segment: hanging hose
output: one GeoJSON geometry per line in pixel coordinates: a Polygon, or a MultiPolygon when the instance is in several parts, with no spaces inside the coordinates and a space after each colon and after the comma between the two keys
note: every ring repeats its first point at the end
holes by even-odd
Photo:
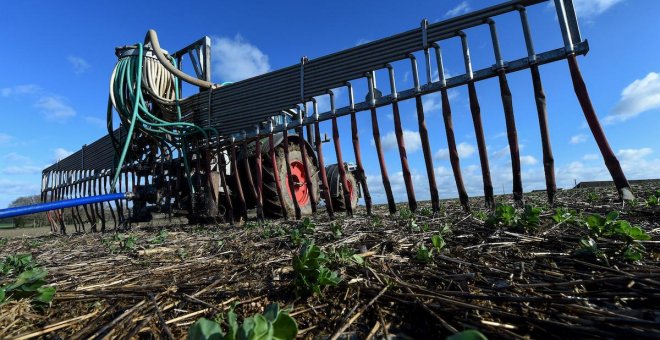
{"type": "MultiPolygon", "coordinates": [[[[166,57],[160,49],[154,31],[153,38],[150,42],[153,49],[146,48],[142,43],[118,49],[119,60],[113,71],[110,83],[110,102],[117,112],[122,124],[129,126],[124,144],[120,151],[117,143],[118,160],[111,186],[114,191],[116,184],[126,161],[130,145],[136,133],[136,129],[141,133],[150,137],[159,143],[178,150],[183,161],[190,192],[194,194],[195,190],[190,175],[190,167],[188,161],[188,137],[199,135],[208,141],[208,131],[218,136],[218,131],[211,127],[203,128],[191,123],[183,122],[179,101],[180,97],[177,76],[184,75],[183,79],[190,82],[187,75],[174,67],[174,59],[166,57]],[[157,55],[158,61],[153,55],[157,55]]],[[[109,103],[108,114],[108,128],[110,134],[112,115],[111,108],[109,103]]],[[[196,84],[199,82],[191,82],[199,86],[211,84],[196,84]]]]}

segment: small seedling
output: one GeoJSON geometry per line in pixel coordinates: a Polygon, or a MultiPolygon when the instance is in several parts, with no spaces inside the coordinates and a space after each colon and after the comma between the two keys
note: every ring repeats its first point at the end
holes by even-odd
{"type": "Polygon", "coordinates": [[[305,218],[298,226],[299,229],[305,234],[313,234],[315,231],[316,225],[309,218],[305,218]]]}
{"type": "Polygon", "coordinates": [[[250,317],[243,320],[243,324],[239,325],[237,315],[232,308],[227,314],[227,318],[228,328],[226,334],[222,329],[220,323],[203,318],[199,319],[188,331],[188,340],[205,340],[209,339],[226,340],[283,340],[294,339],[298,332],[298,327],[295,320],[289,315],[289,311],[280,309],[278,304],[270,304],[265,309],[263,315],[258,313],[250,317]]]}
{"type": "Polygon", "coordinates": [[[424,263],[429,263],[432,259],[432,251],[427,248],[423,243],[422,245],[421,245],[417,248],[416,255],[415,257],[417,261],[424,263]]]}
{"type": "Polygon", "coordinates": [[[486,225],[494,227],[505,227],[520,232],[533,231],[540,225],[540,218],[541,208],[530,206],[532,205],[526,205],[522,213],[519,213],[512,205],[504,204],[498,204],[494,212],[486,221],[486,225]]]}
{"type": "Polygon", "coordinates": [[[340,238],[342,235],[342,228],[340,224],[335,222],[332,222],[330,225],[331,230],[335,238],[340,238]]]}
{"type": "Polygon", "coordinates": [[[414,219],[414,214],[410,209],[406,208],[402,208],[399,212],[399,218],[405,220],[414,219]]]}
{"type": "Polygon", "coordinates": [[[439,252],[445,245],[446,244],[444,238],[439,234],[437,235],[435,235],[431,236],[431,240],[435,250],[439,252]]]}
{"type": "Polygon", "coordinates": [[[307,242],[303,244],[299,254],[293,257],[292,265],[296,276],[294,283],[299,294],[320,294],[325,286],[336,286],[341,280],[337,273],[326,268],[325,264],[328,260],[324,252],[312,242],[307,242]]]}
{"type": "Polygon", "coordinates": [[[433,216],[433,210],[431,208],[427,207],[424,207],[420,209],[420,214],[423,216],[429,217],[433,216]]]}
{"type": "Polygon", "coordinates": [[[148,242],[152,244],[160,244],[164,243],[167,238],[168,234],[167,230],[163,229],[161,229],[158,234],[158,235],[150,239],[149,240],[148,242]]]}
{"type": "Polygon", "coordinates": [[[51,286],[46,286],[46,281],[43,279],[47,276],[47,271],[38,267],[33,267],[33,268],[23,271],[17,276],[14,282],[0,287],[0,304],[11,299],[17,300],[20,299],[29,299],[33,302],[39,304],[49,304],[52,300],[56,290],[51,286]]]}
{"type": "Polygon", "coordinates": [[[587,193],[587,195],[586,200],[590,203],[594,203],[598,201],[599,197],[599,195],[594,191],[587,193]]]}

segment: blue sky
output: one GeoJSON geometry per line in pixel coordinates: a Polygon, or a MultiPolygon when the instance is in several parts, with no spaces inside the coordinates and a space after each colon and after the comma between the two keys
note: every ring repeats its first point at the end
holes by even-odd
{"type": "MultiPolygon", "coordinates": [[[[173,51],[207,34],[213,38],[213,81],[235,81],[297,63],[302,55],[314,58],[417,27],[423,17],[433,22],[498,3],[498,1],[441,1],[408,1],[405,6],[399,1],[342,1],[322,2],[290,1],[226,2],[208,1],[199,6],[169,5],[154,1],[136,3],[125,1],[72,1],[65,4],[36,1],[15,1],[4,4],[0,17],[0,44],[5,47],[0,64],[0,165],[0,207],[6,206],[18,196],[39,193],[41,169],[103,135],[109,78],[116,61],[113,47],[142,41],[148,28],[157,29],[163,48],[173,51]]],[[[591,51],[579,61],[598,115],[629,179],[657,177],[660,164],[658,133],[660,118],[660,43],[660,28],[657,23],[660,2],[648,0],[575,0],[583,36],[590,41],[591,51]]],[[[559,186],[568,187],[577,181],[609,178],[573,92],[566,61],[540,67],[547,96],[551,136],[559,186]]],[[[540,139],[529,70],[509,75],[523,162],[523,183],[526,190],[541,189],[544,185],[540,139]]],[[[497,80],[491,79],[477,84],[491,163],[495,193],[511,192],[510,161],[497,80]]],[[[466,184],[471,195],[481,195],[481,176],[465,87],[450,90],[456,132],[466,184]]],[[[434,162],[441,198],[457,195],[448,161],[438,93],[424,97],[434,162]]],[[[401,111],[418,199],[429,197],[413,102],[402,102],[401,111]]],[[[545,3],[529,9],[535,46],[538,53],[562,46],[553,8],[545,3]]],[[[363,156],[371,190],[377,202],[384,201],[368,112],[358,113],[363,156]]],[[[389,107],[379,109],[380,127],[395,195],[400,201],[405,199],[389,107]]],[[[496,18],[505,60],[526,57],[517,15],[496,18]]],[[[467,30],[475,69],[487,67],[494,63],[487,27],[467,30]]],[[[453,76],[464,73],[458,38],[441,42],[448,74],[453,76]]],[[[396,63],[399,91],[410,87],[412,83],[407,63],[396,63]]],[[[340,119],[345,160],[352,160],[348,119],[340,119]]],[[[365,98],[364,80],[356,82],[356,98],[365,98]]],[[[331,143],[324,146],[328,164],[334,160],[331,143]]],[[[385,73],[378,73],[379,84],[388,92],[385,73]]],[[[338,91],[338,104],[347,104],[346,92],[338,91]]],[[[322,129],[329,132],[331,124],[323,122],[322,129]]]]}

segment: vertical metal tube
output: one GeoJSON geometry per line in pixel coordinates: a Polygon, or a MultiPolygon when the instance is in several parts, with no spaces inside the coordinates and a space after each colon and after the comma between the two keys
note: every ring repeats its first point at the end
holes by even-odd
{"type": "Polygon", "coordinates": [[[256,129],[255,152],[255,162],[256,170],[255,168],[256,182],[256,191],[257,219],[262,220],[264,219],[263,204],[263,188],[262,165],[262,159],[261,140],[259,128],[257,124],[256,129]]]}
{"type": "MultiPolygon", "coordinates": [[[[110,174],[110,170],[105,170],[103,173],[103,193],[105,194],[109,194],[108,186],[109,184],[108,182],[110,174]]],[[[118,223],[118,221],[111,203],[109,202],[108,204],[109,208],[113,221],[114,228],[116,231],[118,223]]],[[[115,208],[118,200],[115,200],[115,208]]]]}
{"type": "Polygon", "coordinates": [[[484,187],[485,206],[493,209],[494,205],[493,188],[490,173],[488,157],[481,116],[480,107],[473,78],[472,65],[471,65],[469,49],[466,35],[462,32],[457,32],[461,39],[466,73],[469,79],[468,85],[468,91],[471,113],[473,121],[479,154],[481,168],[484,187]]]}
{"type": "Polygon", "coordinates": [[[285,166],[287,174],[287,179],[288,185],[289,195],[294,205],[295,217],[298,221],[301,217],[301,210],[295,194],[295,186],[292,174],[290,165],[289,146],[289,141],[288,137],[287,124],[285,120],[284,124],[283,137],[283,143],[285,159],[285,166]]]}
{"type": "MultiPolygon", "coordinates": [[[[372,105],[370,109],[374,143],[376,148],[384,188],[387,199],[389,211],[393,215],[396,211],[396,207],[387,170],[381,143],[380,133],[375,105],[372,105]]],[[[373,76],[371,73],[367,73],[367,77],[369,89],[369,93],[372,103],[374,100],[374,93],[375,87],[373,81],[373,76]]]]}
{"type": "Polygon", "coordinates": [[[243,158],[242,163],[243,161],[244,174],[246,177],[250,196],[256,201],[258,195],[254,179],[255,175],[252,170],[249,161],[248,142],[245,131],[243,131],[243,140],[242,144],[243,158]]]}
{"type": "MultiPolygon", "coordinates": [[[[305,122],[304,118],[306,111],[299,109],[298,113],[299,117],[299,125],[296,129],[298,134],[298,138],[299,146],[305,171],[305,179],[306,185],[308,192],[310,201],[312,213],[316,213],[317,209],[317,203],[316,198],[314,194],[315,185],[319,180],[313,181],[314,176],[318,176],[318,172],[314,174],[311,174],[310,169],[308,162],[307,155],[307,145],[302,124],[305,122]]],[[[308,137],[310,136],[308,133],[308,137]]]]}
{"type": "Polygon", "coordinates": [[[417,210],[417,203],[414,190],[410,168],[408,162],[407,153],[405,147],[405,143],[399,109],[398,100],[398,94],[396,88],[394,72],[393,68],[389,63],[387,66],[389,75],[392,100],[392,107],[395,133],[400,159],[403,177],[407,195],[409,209],[413,212],[417,210]]]}
{"type": "Polygon", "coordinates": [[[286,220],[288,217],[288,213],[284,202],[284,198],[280,182],[278,163],[277,165],[275,148],[273,130],[273,123],[271,119],[270,123],[269,144],[269,157],[271,161],[272,165],[274,179],[276,190],[278,197],[282,213],[282,215],[286,220]]]}
{"type": "Polygon", "coordinates": [[[217,153],[218,161],[218,170],[220,174],[220,179],[222,182],[225,199],[227,217],[232,226],[234,222],[234,210],[231,196],[230,194],[226,176],[226,165],[227,165],[224,152],[219,149],[217,153]]]}
{"type": "Polygon", "coordinates": [[[554,159],[551,146],[546,103],[546,97],[541,80],[538,63],[536,61],[536,57],[525,7],[521,6],[517,9],[519,10],[525,41],[530,63],[530,68],[534,90],[535,101],[536,105],[541,137],[543,157],[543,162],[546,185],[546,191],[549,203],[553,204],[556,191],[556,183],[554,169],[554,159]]]}
{"type": "Polygon", "coordinates": [[[330,218],[333,219],[334,217],[334,212],[328,182],[325,166],[323,153],[322,142],[320,132],[320,128],[318,118],[319,118],[318,111],[318,106],[316,100],[312,99],[313,105],[314,122],[315,144],[319,167],[319,171],[321,179],[321,191],[323,194],[325,201],[326,210],[330,218]]]}
{"type": "Polygon", "coordinates": [[[245,198],[240,177],[237,164],[236,153],[235,137],[231,136],[230,155],[231,159],[230,160],[232,171],[234,174],[234,178],[235,184],[237,191],[240,210],[241,208],[240,215],[247,221],[247,210],[246,205],[245,198]]]}
{"type": "Polygon", "coordinates": [[[426,125],[424,111],[421,95],[419,94],[420,88],[416,58],[411,54],[409,57],[411,61],[413,74],[414,86],[416,92],[415,96],[415,100],[418,122],[419,132],[425,163],[429,185],[433,212],[436,213],[440,211],[439,199],[439,195],[436,182],[431,150],[427,127],[426,125]]]}
{"type": "Polygon", "coordinates": [[[441,90],[442,112],[448,147],[450,160],[455,181],[457,188],[459,199],[464,210],[469,211],[469,198],[463,181],[458,152],[455,139],[451,108],[448,93],[446,86],[446,77],[445,79],[443,60],[441,50],[439,45],[434,43],[433,45],[436,55],[436,59],[439,77],[442,86],[441,90]]]}
{"type": "Polygon", "coordinates": [[[509,146],[512,165],[513,185],[513,195],[515,202],[522,205],[523,197],[523,193],[519,147],[512,100],[512,95],[509,87],[504,64],[501,55],[495,22],[491,19],[488,20],[495,57],[498,77],[507,131],[507,135],[509,146]]]}
{"type": "Polygon", "coordinates": [[[351,120],[351,130],[353,149],[356,162],[357,170],[355,173],[356,178],[362,189],[362,192],[364,196],[365,204],[368,216],[372,214],[372,201],[367,182],[366,174],[364,170],[361,153],[356,114],[354,106],[354,97],[352,85],[350,82],[346,82],[349,98],[349,106],[351,110],[350,118],[351,120]]]}
{"type": "Polygon", "coordinates": [[[600,150],[606,165],[612,177],[620,196],[624,200],[633,200],[634,196],[626,177],[621,167],[619,162],[611,148],[608,142],[604,132],[600,124],[591,101],[583,78],[579,69],[575,55],[571,54],[567,58],[575,92],[579,101],[588,124],[600,150]]]}
{"type": "Polygon", "coordinates": [[[353,210],[351,204],[351,200],[350,193],[346,176],[346,170],[342,155],[340,139],[338,126],[337,121],[337,117],[335,113],[335,109],[334,94],[331,89],[327,92],[330,96],[330,100],[332,116],[332,126],[333,140],[336,156],[337,162],[337,166],[339,171],[343,197],[346,206],[347,214],[351,217],[353,214],[353,210]]]}

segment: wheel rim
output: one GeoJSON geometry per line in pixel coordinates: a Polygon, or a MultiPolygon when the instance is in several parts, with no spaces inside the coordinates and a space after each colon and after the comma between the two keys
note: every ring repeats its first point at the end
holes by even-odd
{"type": "MultiPolygon", "coordinates": [[[[293,179],[294,185],[295,198],[299,206],[304,206],[308,204],[309,200],[309,194],[307,186],[306,176],[306,172],[302,161],[295,160],[290,163],[291,175],[293,179]]],[[[286,176],[286,187],[290,197],[292,197],[289,182],[288,176],[286,176]]]]}

